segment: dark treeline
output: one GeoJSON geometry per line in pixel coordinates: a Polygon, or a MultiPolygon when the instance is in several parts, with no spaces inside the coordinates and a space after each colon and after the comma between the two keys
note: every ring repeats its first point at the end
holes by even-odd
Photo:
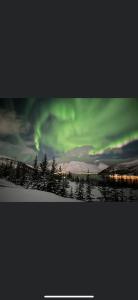
{"type": "MultiPolygon", "coordinates": [[[[84,177],[80,176],[75,176],[69,172],[68,174],[64,174],[60,165],[59,169],[54,158],[50,166],[47,159],[47,155],[45,154],[41,162],[39,163],[36,155],[34,162],[33,167],[32,167],[22,162],[17,162],[10,160],[3,162],[0,166],[0,177],[5,178],[10,181],[16,184],[16,185],[20,185],[29,190],[29,188],[53,193],[58,195],[64,197],[74,198],[78,200],[90,202],[97,200],[106,202],[111,201],[115,202],[120,201],[126,201],[128,200],[124,192],[124,188],[130,187],[128,182],[117,181],[103,177],[99,181],[91,176],[88,170],[87,176],[84,177]],[[101,192],[95,196],[94,188],[98,188],[96,189],[101,192]]],[[[131,201],[135,200],[132,189],[128,189],[130,190],[129,200],[131,201]]],[[[133,189],[137,188],[137,184],[136,187],[133,183],[133,189]]]]}
{"type": "Polygon", "coordinates": [[[17,162],[16,165],[14,161],[7,161],[6,163],[2,163],[0,166],[0,177],[6,178],[8,180],[18,185],[20,185],[28,189],[28,188],[35,189],[43,191],[51,192],[64,197],[67,197],[67,189],[69,186],[69,182],[67,176],[65,176],[62,172],[62,170],[60,166],[58,170],[56,163],[54,158],[52,162],[51,168],[48,167],[48,162],[46,154],[45,154],[43,159],[40,164],[39,162],[38,164],[37,155],[35,159],[33,167],[32,167],[21,162],[17,162]]]}
{"type": "Polygon", "coordinates": [[[17,162],[10,160],[6,161],[0,165],[0,177],[5,178],[10,181],[16,184],[16,185],[20,185],[27,189],[32,188],[30,189],[35,189],[48,192],[51,192],[63,197],[75,198],[82,201],[92,201],[91,192],[91,183],[89,179],[89,173],[85,181],[83,178],[75,177],[69,172],[68,174],[64,174],[61,167],[57,168],[57,164],[54,158],[50,167],[47,159],[47,155],[45,154],[41,162],[39,163],[36,155],[33,166],[28,165],[22,162],[17,162]],[[71,182],[73,182],[73,187],[71,183],[71,182]]]}

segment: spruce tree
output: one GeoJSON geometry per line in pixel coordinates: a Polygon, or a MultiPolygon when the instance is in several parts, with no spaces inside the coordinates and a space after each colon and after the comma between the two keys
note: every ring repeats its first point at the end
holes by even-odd
{"type": "Polygon", "coordinates": [[[80,182],[78,175],[75,179],[75,182],[78,183],[80,182]]]}
{"type": "Polygon", "coordinates": [[[9,163],[8,170],[7,178],[9,181],[13,181],[13,177],[14,173],[13,170],[14,170],[13,166],[13,162],[12,161],[9,163]]]}
{"type": "Polygon", "coordinates": [[[59,195],[63,197],[67,197],[67,193],[66,186],[64,179],[62,181],[62,185],[60,190],[60,194],[59,195]]]}
{"type": "Polygon", "coordinates": [[[37,188],[38,182],[38,161],[37,154],[34,161],[34,168],[32,172],[32,181],[31,185],[33,188],[37,188]]]}
{"type": "Polygon", "coordinates": [[[92,200],[91,193],[91,186],[89,181],[86,185],[86,199],[87,201],[91,201],[92,200]]]}
{"type": "Polygon", "coordinates": [[[88,170],[86,178],[86,183],[89,183],[90,181],[90,179],[89,170],[88,170]]]}
{"type": "MultiPolygon", "coordinates": [[[[108,201],[108,194],[109,196],[108,190],[106,186],[101,186],[101,189],[100,190],[103,195],[104,199],[103,199],[105,202],[108,201]]],[[[113,200],[114,196],[115,195],[111,195],[111,199],[113,200]]]]}
{"type": "Polygon", "coordinates": [[[34,161],[34,169],[37,169],[37,164],[38,166],[37,159],[37,154],[34,161]]]}
{"type": "Polygon", "coordinates": [[[51,174],[55,174],[57,170],[56,169],[56,163],[55,158],[53,158],[51,170],[51,174]]]}
{"type": "Polygon", "coordinates": [[[49,192],[57,193],[58,187],[58,179],[57,181],[58,176],[57,172],[55,159],[53,157],[52,166],[48,177],[47,190],[49,192]]]}
{"type": "Polygon", "coordinates": [[[69,198],[74,198],[73,192],[73,188],[71,187],[70,191],[69,198]]]}
{"type": "Polygon", "coordinates": [[[90,180],[89,169],[87,174],[86,181],[86,199],[87,201],[91,201],[92,200],[91,195],[91,184],[90,180]]]}
{"type": "Polygon", "coordinates": [[[76,196],[76,199],[80,200],[84,200],[84,184],[81,180],[78,187],[77,185],[75,196],[76,196]]]}
{"type": "Polygon", "coordinates": [[[41,163],[40,162],[40,167],[42,172],[42,176],[43,175],[48,172],[48,164],[47,155],[45,154],[43,159],[41,163]]]}
{"type": "Polygon", "coordinates": [[[60,166],[57,173],[57,187],[56,194],[60,194],[60,193],[62,186],[62,181],[63,177],[62,170],[61,166],[60,166]]]}
{"type": "Polygon", "coordinates": [[[67,177],[71,182],[73,179],[73,177],[70,171],[69,172],[67,175],[67,177]]]}
{"type": "Polygon", "coordinates": [[[20,184],[21,168],[21,164],[22,163],[18,162],[17,161],[16,172],[15,176],[16,184],[20,184]]]}
{"type": "Polygon", "coordinates": [[[66,188],[69,188],[69,180],[68,180],[66,175],[64,175],[63,180],[64,178],[64,183],[66,188]]]}
{"type": "Polygon", "coordinates": [[[48,165],[47,155],[45,154],[41,163],[40,164],[40,171],[38,171],[37,189],[45,191],[47,191],[48,178],[49,174],[48,165]]]}
{"type": "Polygon", "coordinates": [[[5,165],[4,163],[3,176],[4,177],[6,178],[8,176],[9,172],[9,165],[7,161],[5,165]]]}
{"type": "Polygon", "coordinates": [[[64,176],[66,175],[62,176],[62,179],[60,185],[60,189],[58,193],[60,196],[64,197],[68,197],[67,187],[68,189],[69,187],[69,183],[66,176],[64,176]]]}
{"type": "Polygon", "coordinates": [[[59,166],[58,173],[60,175],[62,175],[62,168],[63,167],[59,166]]]}
{"type": "Polygon", "coordinates": [[[2,164],[0,166],[0,178],[3,178],[4,176],[4,165],[2,161],[2,164]]]}
{"type": "Polygon", "coordinates": [[[21,186],[24,186],[26,181],[26,174],[27,172],[25,164],[21,164],[20,170],[21,172],[20,177],[20,181],[19,182],[21,186]]]}

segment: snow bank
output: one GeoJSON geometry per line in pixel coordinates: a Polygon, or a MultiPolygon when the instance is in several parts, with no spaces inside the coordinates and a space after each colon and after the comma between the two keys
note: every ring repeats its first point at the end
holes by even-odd
{"type": "Polygon", "coordinates": [[[52,193],[45,192],[36,190],[26,189],[20,186],[18,186],[4,179],[0,179],[0,202],[65,202],[80,202],[80,201],[75,199],[65,198],[58,196],[52,193]]]}

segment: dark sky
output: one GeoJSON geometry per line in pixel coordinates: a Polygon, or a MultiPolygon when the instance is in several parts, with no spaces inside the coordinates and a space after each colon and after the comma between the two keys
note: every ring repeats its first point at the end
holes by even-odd
{"type": "Polygon", "coordinates": [[[138,99],[124,99],[120,98],[116,99],[112,98],[105,99],[93,98],[89,99],[79,98],[60,99],[56,98],[33,98],[15,99],[0,99],[0,155],[13,157],[23,161],[31,162],[37,153],[41,159],[43,153],[46,151],[50,159],[55,156],[65,160],[75,160],[90,161],[97,160],[113,162],[121,160],[134,159],[138,157],[138,99]]]}

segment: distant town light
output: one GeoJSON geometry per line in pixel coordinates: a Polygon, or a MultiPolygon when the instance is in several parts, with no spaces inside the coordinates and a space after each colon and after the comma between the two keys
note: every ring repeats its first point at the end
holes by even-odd
{"type": "Polygon", "coordinates": [[[134,175],[124,175],[126,174],[122,175],[116,174],[111,175],[110,173],[109,177],[117,179],[128,180],[137,181],[138,180],[138,176],[134,175]]]}

